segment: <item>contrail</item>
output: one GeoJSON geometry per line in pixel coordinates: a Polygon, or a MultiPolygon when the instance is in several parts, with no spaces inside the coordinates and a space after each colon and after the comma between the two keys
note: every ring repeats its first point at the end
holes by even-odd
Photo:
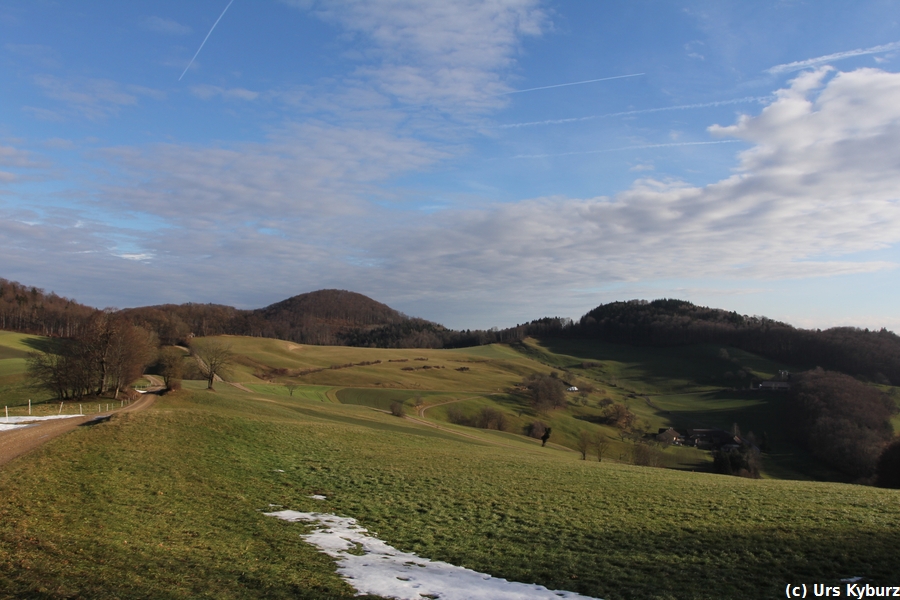
{"type": "Polygon", "coordinates": [[[206,36],[195,54],[180,77],[179,78],[179,82],[187,72],[194,61],[199,54],[206,42],[217,25],[233,2],[235,0],[231,0],[222,12],[218,19],[215,22],[206,36]]]}
{"type": "Polygon", "coordinates": [[[763,96],[759,97],[750,97],[705,103],[692,104],[675,106],[633,110],[599,115],[592,115],[581,117],[517,123],[499,125],[498,128],[516,128],[534,126],[560,124],[605,118],[643,114],[667,111],[692,109],[714,107],[740,103],[763,102],[774,98],[771,96],[763,96]]]}
{"type": "Polygon", "coordinates": [[[570,152],[553,154],[517,155],[509,158],[514,159],[544,158],[591,154],[611,152],[627,150],[660,148],[690,146],[719,144],[730,143],[737,143],[744,140],[717,140],[719,141],[685,142],[641,145],[599,150],[570,152]]]}
{"type": "Polygon", "coordinates": [[[605,81],[640,76],[645,75],[645,73],[635,73],[637,74],[632,74],[595,79],[576,82],[566,83],[532,88],[501,93],[500,95],[507,95],[556,88],[569,86],[580,85],[595,82],[605,81]]]}
{"type": "Polygon", "coordinates": [[[825,63],[858,56],[876,54],[900,49],[900,41],[863,49],[858,49],[836,53],[794,62],[777,65],[766,70],[767,73],[774,74],[797,71],[809,67],[825,63]]]}

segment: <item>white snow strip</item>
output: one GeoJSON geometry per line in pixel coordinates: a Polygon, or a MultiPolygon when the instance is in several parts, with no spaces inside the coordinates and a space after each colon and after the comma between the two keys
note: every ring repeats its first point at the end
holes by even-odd
{"type": "Polygon", "coordinates": [[[320,500],[322,501],[327,500],[327,497],[323,495],[319,495],[318,494],[309,496],[311,499],[320,500]]]}
{"type": "Polygon", "coordinates": [[[422,600],[427,597],[446,600],[599,600],[567,591],[552,591],[541,585],[513,582],[442,562],[421,558],[414,554],[402,552],[371,536],[352,519],[324,513],[305,513],[289,510],[283,510],[264,514],[292,522],[302,521],[318,523],[322,526],[302,537],[322,551],[337,560],[339,574],[361,594],[372,594],[402,600],[422,600]]]}
{"type": "Polygon", "coordinates": [[[25,427],[31,424],[47,420],[69,418],[82,416],[84,415],[52,415],[43,417],[31,416],[16,416],[8,417],[0,416],[0,431],[12,430],[25,427]]]}

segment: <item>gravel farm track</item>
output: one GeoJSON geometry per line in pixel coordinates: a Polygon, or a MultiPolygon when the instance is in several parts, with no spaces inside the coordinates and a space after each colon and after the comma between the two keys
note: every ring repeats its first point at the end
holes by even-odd
{"type": "Polygon", "coordinates": [[[0,433],[0,467],[14,459],[39,447],[45,443],[96,419],[110,416],[123,412],[133,412],[143,410],[151,406],[157,397],[157,393],[145,393],[139,399],[126,407],[111,411],[92,415],[50,420],[26,427],[0,433]]]}

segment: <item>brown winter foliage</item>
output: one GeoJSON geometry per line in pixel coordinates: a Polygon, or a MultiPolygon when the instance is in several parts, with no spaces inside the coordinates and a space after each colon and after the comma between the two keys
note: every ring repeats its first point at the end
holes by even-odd
{"type": "Polygon", "coordinates": [[[879,458],[876,468],[876,485],[888,488],[900,489],[900,438],[896,438],[893,442],[886,447],[879,458]]]}
{"type": "Polygon", "coordinates": [[[133,324],[121,315],[98,311],[82,324],[78,334],[74,337],[62,340],[49,352],[34,352],[29,356],[28,365],[29,376],[36,385],[52,392],[60,399],[69,399],[109,393],[118,398],[119,392],[141,377],[146,367],[156,361],[158,344],[155,334],[133,324]]]}
{"type": "Polygon", "coordinates": [[[11,330],[48,336],[72,337],[79,333],[82,327],[96,310],[92,308],[52,293],[48,294],[41,289],[27,286],[0,278],[0,329],[11,330]]]}
{"type": "Polygon", "coordinates": [[[553,336],[586,338],[642,346],[673,346],[706,343],[729,345],[793,365],[810,367],[819,366],[875,382],[900,385],[900,337],[885,329],[874,331],[845,327],[823,330],[804,330],[763,317],[751,317],[723,310],[697,306],[689,302],[671,299],[649,301],[637,300],[601,305],[584,315],[578,323],[560,327],[553,336]]]}
{"type": "Polygon", "coordinates": [[[833,468],[854,479],[865,479],[874,476],[879,457],[893,435],[890,419],[896,408],[892,400],[881,391],[844,374],[817,369],[796,376],[791,395],[792,408],[797,420],[797,434],[815,456],[833,468]]]}

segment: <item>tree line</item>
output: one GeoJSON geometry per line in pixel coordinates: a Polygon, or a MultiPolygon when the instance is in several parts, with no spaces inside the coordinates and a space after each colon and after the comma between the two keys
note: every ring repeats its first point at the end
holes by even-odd
{"type": "MultiPolygon", "coordinates": [[[[527,337],[593,339],[631,345],[670,346],[709,343],[731,346],[802,368],[820,367],[877,383],[900,385],[900,337],[885,329],[874,331],[845,327],[822,330],[802,330],[772,319],[698,306],[686,301],[670,299],[615,302],[598,306],[575,322],[568,318],[548,317],[504,329],[478,330],[452,330],[430,321],[409,317],[363,295],[341,290],[323,290],[297,296],[258,310],[243,310],[225,305],[192,303],[143,307],[118,311],[133,323],[155,333],[163,345],[186,344],[193,336],[238,335],[275,338],[306,344],[394,348],[454,348],[520,341],[527,337]]],[[[39,289],[0,279],[0,328],[59,337],[75,337],[96,310],[39,289]]]]}
{"type": "Polygon", "coordinates": [[[895,402],[884,392],[844,374],[816,369],[795,376],[790,394],[790,404],[797,436],[813,455],[827,465],[854,480],[869,481],[876,475],[880,458],[895,434],[890,419],[898,411],[895,402]]]}
{"type": "Polygon", "coordinates": [[[158,341],[154,333],[133,324],[126,317],[109,312],[97,311],[85,320],[74,337],[58,339],[47,352],[32,352],[28,359],[28,371],[32,380],[62,400],[81,398],[85,396],[111,394],[116,398],[122,390],[141,377],[145,368],[157,361],[158,341]]]}
{"type": "Polygon", "coordinates": [[[560,326],[551,336],[585,338],[639,346],[674,346],[705,343],[728,345],[802,368],[822,367],[876,383],[900,385],[900,336],[885,329],[875,330],[841,327],[824,330],[803,330],[765,317],[740,315],[736,312],[697,306],[682,300],[663,299],[650,302],[637,300],[601,305],[585,314],[578,322],[560,326]]]}
{"type": "Polygon", "coordinates": [[[27,286],[0,278],[0,329],[32,333],[46,336],[69,337],[77,335],[96,309],[80,304],[73,300],[50,293],[45,293],[42,289],[27,286]]]}

